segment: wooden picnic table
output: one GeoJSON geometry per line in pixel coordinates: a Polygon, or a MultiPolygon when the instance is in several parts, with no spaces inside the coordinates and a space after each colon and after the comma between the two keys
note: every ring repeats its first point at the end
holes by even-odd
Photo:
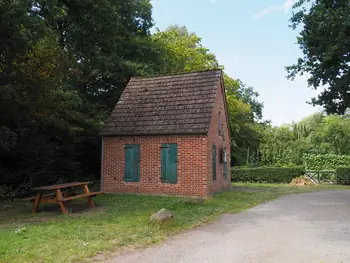
{"type": "Polygon", "coordinates": [[[92,197],[102,194],[102,192],[90,192],[88,185],[92,182],[72,182],[70,183],[66,183],[54,185],[44,186],[34,188],[30,189],[37,192],[36,196],[25,198],[22,200],[34,201],[32,212],[36,213],[39,207],[40,203],[56,203],[60,205],[61,210],[63,214],[69,213],[65,207],[64,203],[75,199],[82,198],[87,198],[90,207],[95,207],[92,197]],[[82,187],[84,193],[76,195],[77,194],[70,195],[68,191],[63,191],[63,189],[71,188],[73,187],[82,187]],[[43,193],[49,191],[52,193],[45,194],[43,193]]]}

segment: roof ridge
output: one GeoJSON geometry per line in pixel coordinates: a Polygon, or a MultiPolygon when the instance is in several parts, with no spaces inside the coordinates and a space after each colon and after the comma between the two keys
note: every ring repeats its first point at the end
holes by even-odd
{"type": "Polygon", "coordinates": [[[145,76],[135,76],[130,78],[133,79],[143,79],[159,77],[173,76],[184,75],[188,75],[198,73],[212,72],[213,71],[223,72],[224,71],[220,68],[216,69],[214,69],[200,70],[187,72],[169,73],[155,75],[145,76]]]}

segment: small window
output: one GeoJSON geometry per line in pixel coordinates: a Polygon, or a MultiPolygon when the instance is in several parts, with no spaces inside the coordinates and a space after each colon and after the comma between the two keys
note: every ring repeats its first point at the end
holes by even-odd
{"type": "Polygon", "coordinates": [[[177,144],[162,144],[161,147],[161,179],[162,183],[166,183],[175,184],[177,183],[177,162],[178,164],[177,155],[177,144]]]}
{"type": "Polygon", "coordinates": [[[136,144],[127,144],[125,147],[125,172],[124,181],[129,182],[139,182],[140,180],[140,145],[136,144]]]}
{"type": "Polygon", "coordinates": [[[217,160],[216,155],[216,146],[214,143],[212,146],[212,177],[213,181],[216,181],[216,158],[217,160]]]}
{"type": "Polygon", "coordinates": [[[223,125],[222,114],[220,111],[218,118],[218,130],[219,136],[223,136],[223,125]]]}

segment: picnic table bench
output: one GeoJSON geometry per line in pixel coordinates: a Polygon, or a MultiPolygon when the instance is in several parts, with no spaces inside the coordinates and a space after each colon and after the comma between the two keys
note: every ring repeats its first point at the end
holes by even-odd
{"type": "Polygon", "coordinates": [[[73,183],[68,183],[53,185],[38,187],[30,189],[37,192],[36,196],[28,197],[21,200],[28,201],[34,201],[32,212],[36,213],[39,207],[40,203],[56,203],[60,205],[61,210],[63,214],[67,214],[68,212],[64,204],[69,201],[76,199],[83,198],[87,198],[90,208],[95,207],[96,206],[91,198],[103,193],[104,192],[90,192],[88,185],[92,182],[71,182],[73,183]],[[62,189],[72,188],[73,187],[83,187],[83,193],[78,195],[69,193],[68,191],[62,191],[62,189]],[[43,193],[51,190],[51,193],[45,194],[43,193]]]}

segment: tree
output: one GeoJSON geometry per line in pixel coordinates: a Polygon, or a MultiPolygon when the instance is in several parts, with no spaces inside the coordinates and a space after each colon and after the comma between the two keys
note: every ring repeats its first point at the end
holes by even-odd
{"type": "Polygon", "coordinates": [[[244,103],[249,104],[251,108],[251,117],[256,121],[261,121],[262,117],[263,103],[258,100],[259,94],[258,92],[254,91],[253,87],[246,87],[246,83],[245,85],[241,80],[237,79],[233,79],[226,74],[224,74],[224,79],[225,87],[226,91],[230,94],[234,94],[237,98],[241,99],[244,103]]]}
{"type": "Polygon", "coordinates": [[[77,161],[76,136],[81,135],[80,131],[82,127],[89,126],[86,116],[78,111],[84,106],[77,92],[62,85],[68,73],[69,64],[60,50],[55,44],[55,39],[48,35],[28,46],[28,53],[12,60],[11,73],[7,79],[7,84],[1,85],[0,106],[6,113],[0,119],[0,124],[7,135],[6,140],[12,142],[4,144],[0,151],[0,167],[2,171],[2,182],[8,187],[12,187],[18,193],[30,186],[45,183],[53,183],[60,179],[68,178],[73,171],[77,177],[82,170],[74,163],[77,161]]]}
{"type": "Polygon", "coordinates": [[[171,73],[186,72],[219,68],[219,65],[214,54],[210,53],[208,49],[202,46],[201,39],[194,33],[190,33],[185,26],[180,27],[176,25],[172,25],[165,32],[158,30],[153,36],[154,41],[161,46],[162,49],[163,67],[160,73],[171,73]]]}
{"type": "MultiPolygon", "coordinates": [[[[224,81],[226,92],[226,96],[228,107],[230,132],[231,134],[231,160],[233,165],[251,165],[258,162],[259,150],[259,146],[262,135],[262,125],[255,121],[253,109],[254,105],[252,102],[260,103],[256,99],[249,96],[252,94],[244,93],[246,90],[244,84],[239,80],[234,80],[226,74],[224,74],[224,81]]],[[[262,109],[262,103],[261,105],[261,111],[262,109]]]]}
{"type": "Polygon", "coordinates": [[[274,127],[270,126],[265,129],[264,135],[261,141],[260,153],[261,161],[261,165],[272,166],[293,166],[302,164],[302,157],[304,153],[308,152],[311,146],[307,139],[303,137],[298,139],[295,137],[295,133],[293,129],[293,125],[286,125],[279,127],[274,127]]]}
{"type": "Polygon", "coordinates": [[[84,1],[76,0],[70,1],[58,0],[50,1],[16,0],[14,1],[0,1],[0,109],[4,114],[0,114],[0,199],[9,194],[23,195],[32,185],[48,184],[66,180],[88,179],[91,175],[95,177],[99,176],[100,152],[100,142],[96,135],[101,124],[117,101],[130,76],[150,74],[159,71],[159,47],[152,42],[149,29],[152,25],[151,6],[149,0],[138,0],[116,1],[108,0],[94,1],[90,0],[84,1]]]}
{"type": "Polygon", "coordinates": [[[35,8],[30,9],[31,15],[44,18],[47,28],[57,34],[57,44],[64,51],[73,63],[70,77],[71,85],[79,88],[79,92],[94,102],[106,105],[108,112],[112,110],[131,76],[152,74],[159,63],[159,51],[150,39],[150,29],[153,25],[151,14],[152,5],[149,0],[130,0],[124,1],[102,0],[98,1],[92,0],[83,1],[79,0],[68,1],[62,0],[47,1],[43,0],[33,1],[35,8]]]}
{"type": "Polygon", "coordinates": [[[309,74],[308,84],[315,89],[319,89],[323,84],[325,88],[318,97],[311,100],[314,105],[323,105],[327,113],[338,113],[343,114],[350,105],[350,5],[348,0],[298,0],[294,5],[294,11],[291,21],[291,26],[295,29],[299,26],[303,26],[297,41],[303,53],[303,57],[298,59],[297,64],[287,67],[288,77],[292,79],[298,74],[309,74]]]}
{"type": "Polygon", "coordinates": [[[315,149],[320,153],[325,154],[329,153],[341,155],[346,155],[350,154],[350,120],[341,116],[337,115],[331,115],[324,118],[322,123],[319,127],[317,131],[312,138],[312,141],[315,146],[315,149]]]}
{"type": "Polygon", "coordinates": [[[253,87],[246,87],[246,85],[242,83],[241,82],[240,89],[238,90],[239,96],[237,96],[243,100],[243,101],[251,106],[251,110],[253,119],[257,121],[261,121],[262,117],[263,103],[258,100],[259,94],[258,92],[254,91],[253,87]]]}

